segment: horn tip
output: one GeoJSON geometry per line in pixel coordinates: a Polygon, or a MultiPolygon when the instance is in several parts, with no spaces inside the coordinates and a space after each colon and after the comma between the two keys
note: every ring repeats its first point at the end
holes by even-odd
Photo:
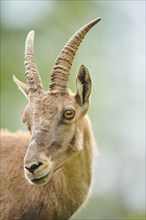
{"type": "Polygon", "coordinates": [[[15,75],[12,75],[14,82],[16,78],[15,75]]]}
{"type": "Polygon", "coordinates": [[[101,17],[99,17],[94,20],[96,24],[97,23],[101,20],[101,17]]]}
{"type": "Polygon", "coordinates": [[[28,33],[28,38],[29,38],[33,39],[35,34],[35,32],[36,31],[32,30],[28,33]]]}
{"type": "Polygon", "coordinates": [[[25,54],[27,54],[29,46],[33,47],[34,38],[34,34],[35,34],[34,30],[31,30],[28,34],[26,39],[25,46],[25,54]]]}
{"type": "Polygon", "coordinates": [[[17,84],[18,80],[14,74],[12,77],[14,82],[16,82],[17,84]]]}

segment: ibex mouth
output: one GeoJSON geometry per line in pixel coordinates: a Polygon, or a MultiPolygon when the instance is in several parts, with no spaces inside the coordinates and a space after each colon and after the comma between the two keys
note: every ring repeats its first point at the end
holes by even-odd
{"type": "Polygon", "coordinates": [[[47,183],[50,175],[50,171],[47,175],[42,176],[32,179],[31,182],[36,185],[43,184],[47,183]]]}
{"type": "Polygon", "coordinates": [[[59,167],[51,171],[45,175],[38,177],[35,178],[30,180],[32,184],[37,185],[41,185],[42,183],[42,185],[47,183],[53,173],[54,173],[61,168],[59,167]]]}

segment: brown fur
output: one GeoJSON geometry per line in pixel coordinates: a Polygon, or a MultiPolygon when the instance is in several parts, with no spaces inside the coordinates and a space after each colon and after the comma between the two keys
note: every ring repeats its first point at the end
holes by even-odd
{"type": "Polygon", "coordinates": [[[52,177],[46,185],[36,186],[30,185],[24,177],[23,159],[29,142],[30,136],[28,133],[23,132],[11,133],[7,131],[2,131],[1,134],[1,180],[1,212],[1,220],[11,220],[15,219],[24,220],[65,220],[69,218],[78,208],[85,200],[88,195],[91,181],[91,169],[92,165],[93,149],[94,143],[92,143],[92,137],[90,137],[89,126],[91,125],[87,117],[84,121],[84,133],[85,141],[84,150],[71,160],[62,168],[55,172],[52,177]]]}

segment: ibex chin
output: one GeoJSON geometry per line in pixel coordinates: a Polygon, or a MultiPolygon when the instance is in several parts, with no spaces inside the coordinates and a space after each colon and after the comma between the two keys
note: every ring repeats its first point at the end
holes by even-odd
{"type": "Polygon", "coordinates": [[[28,100],[28,103],[23,113],[23,120],[31,134],[23,132],[12,133],[5,131],[1,131],[1,190],[1,220],[67,220],[73,215],[84,202],[88,196],[92,178],[92,164],[94,153],[94,139],[89,119],[86,114],[89,108],[89,101],[91,90],[91,80],[89,72],[85,65],[81,65],[78,71],[76,82],[76,94],[74,94],[68,89],[67,84],[72,63],[77,50],[82,40],[86,34],[94,25],[100,21],[100,17],[85,25],[73,35],[64,47],[57,58],[54,66],[51,72],[51,82],[49,86],[49,90],[45,92],[42,85],[41,79],[34,61],[33,51],[34,31],[30,32],[27,37],[25,47],[25,55],[24,59],[25,67],[25,75],[27,84],[23,83],[14,76],[14,80],[20,90],[24,93],[28,100]]]}

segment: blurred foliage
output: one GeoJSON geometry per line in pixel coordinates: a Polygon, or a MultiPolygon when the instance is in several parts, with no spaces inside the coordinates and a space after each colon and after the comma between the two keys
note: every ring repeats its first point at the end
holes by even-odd
{"type": "Polygon", "coordinates": [[[93,219],[98,220],[102,220],[102,219],[106,220],[110,219],[114,220],[122,220],[126,219],[133,220],[144,220],[145,218],[145,213],[143,212],[138,213],[133,211],[134,212],[129,212],[129,209],[125,206],[124,205],[120,199],[121,198],[112,198],[111,200],[111,195],[108,195],[108,197],[101,197],[97,196],[97,197],[94,196],[90,199],[89,200],[86,206],[83,206],[79,212],[74,215],[72,219],[75,220],[93,219]]]}
{"type": "Polygon", "coordinates": [[[85,63],[89,68],[91,72],[93,83],[93,88],[91,100],[92,105],[89,112],[93,126],[94,133],[102,155],[96,160],[94,168],[94,183],[92,187],[93,193],[88,203],[80,212],[75,215],[73,219],[144,219],[145,215],[145,184],[144,133],[144,104],[145,100],[144,91],[145,53],[144,44],[145,28],[144,13],[144,1],[124,1],[119,1],[1,1],[1,127],[14,131],[18,129],[26,130],[20,119],[23,110],[27,101],[18,90],[12,79],[14,73],[20,80],[25,81],[23,59],[25,38],[27,34],[31,29],[35,29],[35,58],[45,89],[48,89],[49,81],[49,74],[56,58],[62,48],[67,41],[81,26],[97,17],[102,17],[101,22],[90,31],[85,38],[78,51],[73,64],[71,72],[69,86],[75,92],[75,77],[80,64],[85,63]]]}

